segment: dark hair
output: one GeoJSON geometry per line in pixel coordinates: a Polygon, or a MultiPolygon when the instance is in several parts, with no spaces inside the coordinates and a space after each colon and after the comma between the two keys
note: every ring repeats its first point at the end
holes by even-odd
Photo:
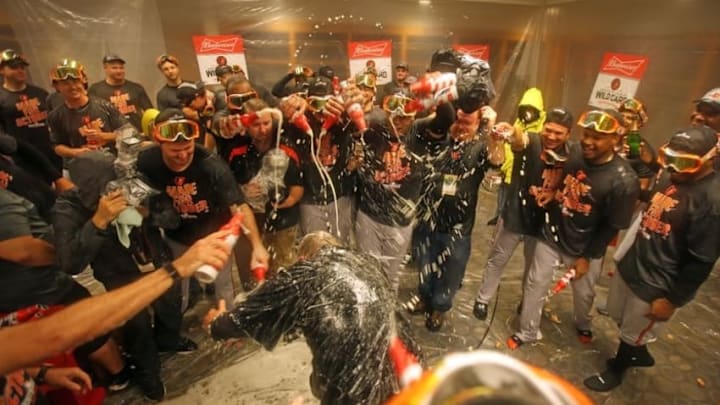
{"type": "Polygon", "coordinates": [[[232,76],[227,82],[225,87],[226,89],[226,93],[229,94],[234,94],[234,91],[231,91],[231,89],[235,89],[241,85],[245,84],[250,82],[246,78],[239,76],[232,76]]]}
{"type": "Polygon", "coordinates": [[[259,98],[254,98],[247,101],[243,104],[243,110],[247,112],[256,112],[264,109],[269,107],[267,103],[263,100],[259,98]]]}

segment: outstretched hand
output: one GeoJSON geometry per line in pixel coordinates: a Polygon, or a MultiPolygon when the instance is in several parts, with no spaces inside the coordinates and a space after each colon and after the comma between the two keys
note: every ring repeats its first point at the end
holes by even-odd
{"type": "Polygon", "coordinates": [[[223,230],[211,234],[204,238],[197,241],[181,256],[177,259],[173,263],[182,277],[190,277],[200,267],[205,264],[209,265],[216,269],[222,269],[229,258],[232,250],[223,239],[230,234],[230,230],[223,230]]]}
{"type": "Polygon", "coordinates": [[[211,308],[208,312],[203,319],[202,324],[203,328],[210,333],[210,326],[213,322],[217,318],[221,315],[227,312],[227,309],[226,305],[225,300],[221,299],[218,303],[218,308],[211,308]]]}

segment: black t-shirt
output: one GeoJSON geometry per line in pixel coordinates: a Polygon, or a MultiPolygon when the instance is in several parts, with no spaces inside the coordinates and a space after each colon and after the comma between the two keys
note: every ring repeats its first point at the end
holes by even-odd
{"type": "MultiPolygon", "coordinates": [[[[75,283],[71,277],[61,272],[55,265],[33,267],[0,259],[0,312],[9,312],[35,304],[52,305],[61,302],[63,297],[75,288],[75,283]]],[[[6,190],[0,188],[0,242],[24,236],[32,236],[52,243],[54,238],[52,228],[46,221],[42,220],[34,206],[29,201],[6,190]]]]}
{"type": "MultiPolygon", "coordinates": [[[[278,231],[299,224],[299,202],[291,207],[277,210],[273,215],[269,215],[273,212],[270,204],[276,201],[281,201],[287,198],[290,187],[303,185],[301,163],[298,153],[292,148],[288,146],[285,140],[281,139],[280,149],[289,157],[288,166],[283,178],[283,187],[278,188],[281,196],[275,197],[275,187],[267,184],[267,201],[264,212],[268,214],[264,226],[264,231],[278,231]]],[[[228,158],[229,164],[237,184],[244,185],[254,180],[260,174],[263,164],[263,158],[267,152],[261,154],[252,143],[249,137],[242,137],[241,142],[231,150],[228,158]]]]}
{"type": "Polygon", "coordinates": [[[355,175],[347,170],[347,166],[353,143],[351,134],[344,130],[344,126],[339,123],[330,128],[326,135],[320,137],[321,123],[310,115],[308,119],[315,135],[314,153],[317,157],[317,163],[313,160],[311,152],[311,137],[294,127],[287,128],[286,133],[291,140],[290,142],[300,154],[303,170],[303,184],[305,189],[302,202],[306,204],[323,205],[334,202],[331,188],[328,182],[320,172],[317,165],[327,171],[334,187],[337,198],[352,195],[354,191],[355,175]]]}
{"type": "Polygon", "coordinates": [[[693,298],[698,288],[711,272],[715,262],[720,255],[720,174],[713,173],[694,183],[670,183],[670,175],[664,174],[659,178],[648,206],[643,212],[639,231],[633,245],[618,264],[618,268],[623,278],[636,295],[646,301],[651,303],[655,298],[667,297],[676,305],[683,305],[693,298]]]}
{"type": "Polygon", "coordinates": [[[364,150],[365,157],[363,163],[358,170],[359,192],[360,196],[359,209],[375,221],[390,226],[408,226],[415,217],[418,203],[420,198],[423,178],[426,174],[426,170],[421,158],[408,150],[404,142],[390,134],[390,130],[383,125],[374,125],[363,134],[364,150]]]}
{"type": "Polygon", "coordinates": [[[41,217],[48,221],[50,218],[50,210],[55,202],[56,196],[53,190],[48,184],[37,177],[32,175],[12,162],[6,157],[0,154],[0,188],[8,190],[30,201],[37,209],[41,217]]]}
{"type": "MultiPolygon", "coordinates": [[[[544,193],[553,193],[562,186],[564,163],[547,164],[542,158],[543,148],[540,135],[536,133],[528,133],[529,142],[526,148],[521,151],[513,152],[514,156],[512,172],[512,181],[509,186],[508,197],[502,212],[503,226],[510,231],[525,235],[535,236],[539,234],[543,221],[544,210],[537,203],[537,198],[544,193]]],[[[575,150],[578,154],[579,143],[570,141],[566,145],[566,151],[575,150]]]]}
{"type": "MultiPolygon", "coordinates": [[[[86,125],[103,132],[112,132],[123,126],[127,122],[115,107],[107,101],[90,97],[88,103],[84,106],[78,109],[69,109],[65,103],[54,110],[49,114],[48,121],[51,131],[51,140],[56,145],[65,145],[74,148],[84,147],[87,143],[87,139],[80,134],[79,129],[86,125]]],[[[115,150],[114,142],[104,145],[112,150],[115,150]]]]}
{"type": "Polygon", "coordinates": [[[396,336],[422,361],[422,355],[395,295],[378,261],[372,257],[343,249],[325,247],[309,261],[301,261],[264,283],[230,313],[222,316],[211,326],[215,338],[252,337],[270,351],[276,346],[283,335],[297,329],[301,330],[313,355],[313,371],[329,387],[322,403],[343,404],[381,404],[399,388],[390,358],[387,354],[391,337],[396,336]]]}
{"type": "Polygon", "coordinates": [[[58,92],[53,92],[48,95],[46,99],[46,103],[48,107],[48,111],[51,112],[55,109],[64,104],[64,99],[62,95],[58,92]]]}
{"type": "Polygon", "coordinates": [[[430,212],[436,219],[430,222],[430,226],[439,233],[469,235],[474,227],[476,208],[479,188],[489,164],[486,145],[477,138],[468,142],[448,141],[448,147],[435,161],[429,200],[427,205],[432,208],[430,212]]]}
{"type": "Polygon", "coordinates": [[[547,219],[543,227],[543,238],[570,256],[593,258],[602,257],[608,244],[619,230],[626,228],[629,224],[639,192],[639,182],[636,174],[625,160],[615,154],[609,162],[598,165],[589,165],[582,156],[582,152],[580,148],[571,151],[564,168],[563,182],[557,200],[549,205],[547,219]]]}
{"type": "MultiPolygon", "coordinates": [[[[162,111],[168,108],[173,108],[182,109],[182,106],[177,96],[178,90],[178,86],[170,86],[167,84],[158,91],[156,98],[156,103],[158,111],[162,111]]],[[[188,82],[183,80],[181,83],[188,82]]]]}
{"type": "Polygon", "coordinates": [[[215,155],[212,155],[199,145],[195,145],[195,151],[191,165],[182,172],[171,171],[163,162],[160,147],[155,146],[141,152],[137,164],[138,171],[144,175],[155,189],[163,191],[159,198],[170,199],[175,210],[180,216],[180,224],[176,229],[165,229],[166,235],[184,244],[189,245],[217,230],[231,218],[230,206],[244,202],[227,164],[215,155]]]}
{"type": "Polygon", "coordinates": [[[59,156],[55,154],[50,142],[50,135],[47,120],[50,109],[47,104],[48,93],[44,89],[29,84],[25,89],[15,92],[0,87],[0,124],[5,133],[28,142],[44,154],[59,168],[62,162],[59,156]]]}
{"type": "Polygon", "coordinates": [[[110,85],[104,80],[90,86],[88,93],[91,96],[108,101],[139,131],[142,131],[141,124],[141,119],[144,111],[153,107],[151,102],[143,86],[137,83],[126,80],[123,84],[117,85],[110,85]]]}

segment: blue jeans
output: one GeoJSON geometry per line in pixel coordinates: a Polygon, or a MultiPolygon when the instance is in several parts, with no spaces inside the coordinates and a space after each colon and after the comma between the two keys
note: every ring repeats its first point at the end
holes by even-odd
{"type": "Polygon", "coordinates": [[[430,242],[420,255],[418,265],[420,271],[419,294],[429,308],[436,311],[445,312],[449,311],[452,306],[453,299],[463,279],[470,253],[471,243],[471,235],[447,234],[435,232],[431,232],[423,236],[430,242]]]}

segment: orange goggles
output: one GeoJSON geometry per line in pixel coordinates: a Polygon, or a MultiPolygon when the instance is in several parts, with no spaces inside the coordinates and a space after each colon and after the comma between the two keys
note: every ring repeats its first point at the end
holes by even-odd
{"type": "Polygon", "coordinates": [[[623,127],[617,119],[611,115],[603,111],[595,110],[584,112],[578,121],[578,125],[584,128],[591,129],[604,134],[612,134],[617,133],[623,127]]]}
{"type": "Polygon", "coordinates": [[[198,138],[200,133],[198,124],[194,121],[183,119],[179,119],[177,120],[170,120],[157,124],[154,129],[154,136],[157,141],[162,143],[175,142],[182,140],[190,141],[198,138]]]}
{"type": "Polygon", "coordinates": [[[666,169],[678,173],[696,173],[703,165],[707,161],[711,158],[713,150],[712,150],[702,157],[694,154],[675,151],[666,144],[659,149],[658,156],[658,162],[666,169]]]}
{"type": "Polygon", "coordinates": [[[84,81],[87,80],[83,65],[74,60],[67,59],[50,71],[50,77],[52,81],[60,81],[70,79],[76,79],[84,81]]]}

